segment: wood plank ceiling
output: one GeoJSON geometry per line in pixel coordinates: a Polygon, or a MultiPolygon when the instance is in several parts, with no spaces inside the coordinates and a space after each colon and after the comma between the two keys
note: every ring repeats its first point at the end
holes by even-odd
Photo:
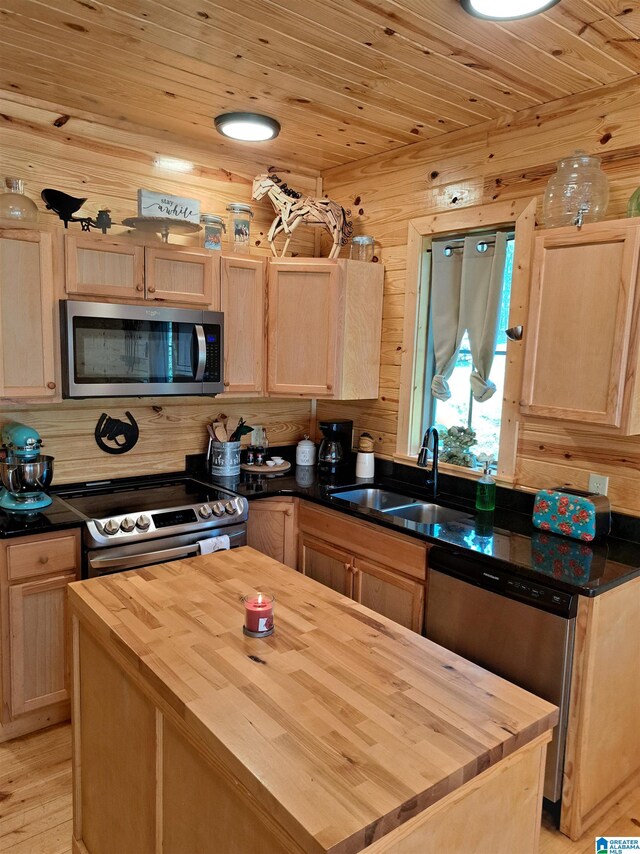
{"type": "Polygon", "coordinates": [[[263,145],[240,144],[248,156],[289,162],[310,173],[440,135],[637,75],[640,71],[640,3],[635,0],[565,0],[536,18],[504,23],[479,21],[464,13],[457,0],[211,0],[4,0],[0,14],[0,90],[51,104],[68,113],[118,127],[135,128],[162,138],[209,146],[212,154],[238,156],[238,144],[224,140],[213,128],[212,118],[223,111],[248,110],[267,113],[282,122],[279,139],[263,145]]]}

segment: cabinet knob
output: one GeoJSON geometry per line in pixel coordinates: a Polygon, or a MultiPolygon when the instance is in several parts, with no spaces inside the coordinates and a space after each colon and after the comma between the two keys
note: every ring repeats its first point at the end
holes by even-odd
{"type": "Polygon", "coordinates": [[[156,291],[157,290],[153,287],[149,287],[148,290],[149,293],[155,293],[156,291]]]}
{"type": "Polygon", "coordinates": [[[44,565],[48,563],[49,559],[49,557],[45,555],[41,555],[39,558],[39,560],[40,564],[44,565]]]}
{"type": "Polygon", "coordinates": [[[329,390],[329,391],[333,389],[333,385],[331,384],[327,384],[327,390],[329,390]]]}
{"type": "Polygon", "coordinates": [[[225,387],[229,387],[230,385],[230,381],[227,380],[223,383],[225,387]]]}
{"type": "Polygon", "coordinates": [[[139,292],[141,292],[145,289],[144,288],[142,284],[140,284],[136,286],[136,290],[139,292]]]}
{"type": "Polygon", "coordinates": [[[52,390],[56,388],[56,383],[51,381],[47,383],[47,388],[52,390]]]}

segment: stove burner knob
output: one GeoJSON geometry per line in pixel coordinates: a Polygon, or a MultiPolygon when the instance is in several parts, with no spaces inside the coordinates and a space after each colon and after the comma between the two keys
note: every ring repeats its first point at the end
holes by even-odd
{"type": "Polygon", "coordinates": [[[150,526],[151,522],[150,518],[146,515],[142,515],[137,518],[136,522],[136,526],[139,530],[143,531],[147,530],[150,526]]]}
{"type": "Polygon", "coordinates": [[[220,517],[224,515],[225,508],[221,501],[217,501],[212,507],[213,512],[216,517],[220,517]]]}
{"type": "Polygon", "coordinates": [[[206,504],[202,505],[198,511],[200,516],[205,519],[209,518],[212,514],[212,510],[210,506],[206,504]]]}
{"type": "Polygon", "coordinates": [[[128,533],[134,530],[136,524],[133,518],[129,517],[125,517],[120,524],[120,528],[123,532],[128,533]]]}
{"type": "Polygon", "coordinates": [[[120,527],[118,522],[114,519],[109,519],[104,525],[104,532],[108,535],[115,535],[119,531],[120,527]]]}
{"type": "Polygon", "coordinates": [[[234,502],[230,500],[224,504],[224,510],[225,510],[227,514],[232,515],[237,512],[236,511],[236,506],[234,502]]]}

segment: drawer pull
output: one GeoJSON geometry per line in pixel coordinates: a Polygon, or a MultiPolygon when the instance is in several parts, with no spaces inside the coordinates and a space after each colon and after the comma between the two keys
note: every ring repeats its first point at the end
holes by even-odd
{"type": "Polygon", "coordinates": [[[48,563],[50,557],[43,555],[39,557],[39,560],[40,564],[44,565],[48,563]]]}

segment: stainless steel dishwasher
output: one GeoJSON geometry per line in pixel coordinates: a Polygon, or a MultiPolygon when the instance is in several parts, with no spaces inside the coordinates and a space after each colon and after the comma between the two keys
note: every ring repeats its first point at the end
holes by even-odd
{"type": "Polygon", "coordinates": [[[502,570],[494,570],[487,562],[468,554],[433,547],[430,551],[425,633],[427,638],[560,707],[560,718],[547,752],[544,797],[556,803],[561,797],[577,601],[577,595],[557,591],[541,583],[524,580],[502,570]]]}

